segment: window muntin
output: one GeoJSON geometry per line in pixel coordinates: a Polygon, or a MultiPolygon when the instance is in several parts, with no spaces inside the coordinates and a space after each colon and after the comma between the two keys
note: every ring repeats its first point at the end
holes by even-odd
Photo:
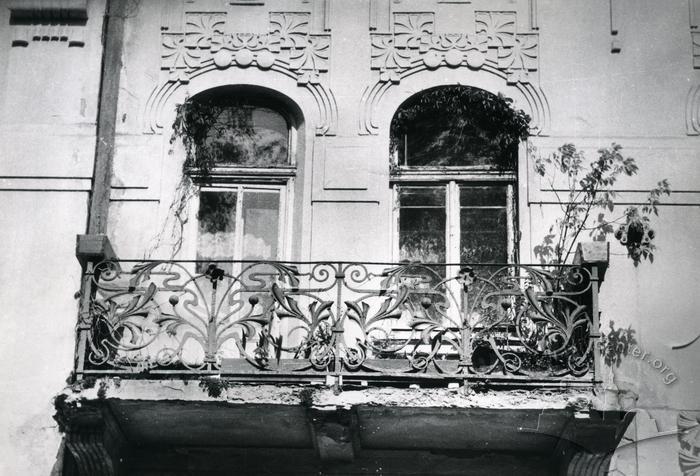
{"type": "Polygon", "coordinates": [[[409,99],[397,111],[391,126],[392,172],[391,179],[395,193],[396,257],[401,260],[441,263],[505,263],[514,261],[515,213],[515,169],[519,138],[499,130],[498,119],[517,122],[522,110],[510,117],[501,97],[469,87],[449,86],[425,91],[409,99]]]}
{"type": "Polygon", "coordinates": [[[191,224],[188,228],[189,256],[197,258],[197,272],[204,272],[212,262],[234,274],[241,266],[221,263],[227,261],[283,260],[288,258],[292,208],[288,203],[288,198],[293,196],[296,173],[295,158],[296,137],[300,116],[294,113],[293,105],[275,94],[240,86],[229,86],[206,91],[191,99],[183,110],[183,117],[195,157],[187,170],[199,188],[191,207],[191,224]]]}
{"type": "MultiPolygon", "coordinates": [[[[200,191],[197,218],[198,227],[197,240],[197,251],[198,271],[202,272],[210,261],[263,260],[280,260],[283,247],[283,235],[285,186],[277,186],[231,185],[223,188],[205,188],[200,191]]],[[[223,264],[219,266],[228,271],[233,269],[230,264],[223,264]]]]}
{"type": "Polygon", "coordinates": [[[477,184],[449,181],[443,184],[421,185],[396,184],[398,239],[398,256],[401,261],[436,263],[452,262],[475,263],[507,263],[512,252],[509,237],[513,236],[512,221],[512,208],[509,203],[512,192],[512,184],[477,184]]]}

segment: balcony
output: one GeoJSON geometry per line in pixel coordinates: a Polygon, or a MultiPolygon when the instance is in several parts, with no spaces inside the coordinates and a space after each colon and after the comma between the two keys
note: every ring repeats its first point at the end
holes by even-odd
{"type": "Polygon", "coordinates": [[[566,266],[329,262],[223,262],[106,260],[86,263],[85,290],[80,313],[77,376],[103,376],[169,378],[219,376],[239,382],[322,382],[336,384],[417,384],[425,386],[445,386],[452,382],[536,387],[561,386],[593,386],[599,374],[597,297],[600,271],[596,264],[566,266]]]}
{"type": "Polygon", "coordinates": [[[320,473],[330,469],[344,473],[383,472],[436,474],[447,469],[459,475],[469,466],[478,474],[507,474],[530,467],[528,474],[555,474],[555,468],[586,465],[605,468],[631,417],[613,408],[596,407],[594,387],[599,383],[598,292],[607,256],[582,253],[579,265],[372,263],[351,262],[137,261],[113,259],[105,236],[92,235],[78,241],[78,255],[84,267],[75,380],[57,399],[57,419],[67,430],[67,449],[85,474],[116,474],[116,470],[92,471],[102,463],[134,475],[185,468],[201,474],[207,468],[228,474],[247,467],[254,474],[320,473]]]}

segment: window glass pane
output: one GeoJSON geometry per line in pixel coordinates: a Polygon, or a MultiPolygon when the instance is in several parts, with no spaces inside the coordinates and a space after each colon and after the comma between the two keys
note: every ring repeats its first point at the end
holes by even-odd
{"type": "Polygon", "coordinates": [[[465,207],[477,207],[488,206],[505,207],[507,199],[507,186],[503,185],[495,185],[493,186],[464,186],[460,187],[460,206],[465,207]]]}
{"type": "Polygon", "coordinates": [[[397,153],[399,166],[495,166],[514,169],[519,140],[527,134],[529,118],[523,111],[512,110],[510,100],[481,89],[463,86],[444,86],[423,91],[411,97],[398,108],[392,120],[390,131],[390,150],[397,153]]]}
{"type": "MultiPolygon", "coordinates": [[[[197,260],[230,260],[234,258],[235,235],[235,221],[237,201],[237,195],[236,191],[226,192],[218,192],[202,191],[199,196],[198,231],[197,260]]],[[[199,263],[197,267],[198,273],[207,268],[207,263],[199,263]]]]}
{"type": "Polygon", "coordinates": [[[268,259],[272,260],[278,258],[279,220],[280,196],[279,191],[252,191],[248,190],[244,192],[242,209],[244,225],[243,234],[243,259],[268,259]]]}
{"type": "Polygon", "coordinates": [[[399,239],[400,259],[404,260],[428,262],[445,262],[446,254],[446,222],[445,199],[445,186],[439,187],[400,187],[399,192],[399,239]]]}
{"type": "Polygon", "coordinates": [[[232,105],[227,107],[219,114],[209,132],[205,141],[205,146],[211,156],[216,158],[216,162],[220,164],[255,166],[262,167],[288,164],[288,154],[289,126],[284,116],[269,108],[244,105],[232,105]]]}
{"type": "Polygon", "coordinates": [[[444,208],[445,204],[446,189],[444,185],[439,187],[401,187],[399,190],[399,203],[402,208],[415,206],[422,207],[439,207],[444,208]]]}
{"type": "Polygon", "coordinates": [[[507,186],[503,185],[495,186],[460,186],[460,261],[467,263],[507,263],[507,186]]]}
{"type": "Polygon", "coordinates": [[[479,129],[469,124],[464,124],[442,114],[435,114],[415,120],[407,130],[402,147],[398,148],[399,158],[399,164],[411,166],[482,166],[494,164],[493,154],[479,129]]]}

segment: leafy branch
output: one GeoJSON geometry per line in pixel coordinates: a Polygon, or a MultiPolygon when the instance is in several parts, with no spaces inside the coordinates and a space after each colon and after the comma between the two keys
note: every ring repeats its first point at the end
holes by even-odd
{"type": "Polygon", "coordinates": [[[493,158],[498,168],[515,169],[518,144],[529,137],[529,126],[530,118],[524,111],[512,109],[512,99],[476,88],[456,85],[431,89],[415,96],[402,104],[392,120],[390,131],[390,153],[405,154],[401,146],[405,136],[415,138],[425,156],[414,160],[429,160],[429,163],[413,163],[410,165],[463,165],[467,157],[477,158],[482,157],[493,158]]]}
{"type": "Polygon", "coordinates": [[[617,195],[615,185],[620,177],[630,177],[637,174],[638,167],[634,159],[621,155],[622,146],[614,143],[609,147],[598,149],[598,157],[585,167],[585,155],[572,144],[564,144],[554,153],[545,157],[537,156],[534,163],[535,171],[546,181],[555,195],[563,214],[550,228],[540,244],[534,247],[535,256],[543,263],[565,264],[571,257],[580,236],[586,231],[594,241],[605,241],[610,233],[627,248],[629,256],[637,267],[643,258],[653,261],[655,231],[651,227],[651,215],[658,216],[658,206],[663,195],[671,195],[670,185],[666,179],[659,181],[656,187],[650,190],[644,205],[627,207],[622,214],[614,218],[607,217],[614,212],[617,195]]]}

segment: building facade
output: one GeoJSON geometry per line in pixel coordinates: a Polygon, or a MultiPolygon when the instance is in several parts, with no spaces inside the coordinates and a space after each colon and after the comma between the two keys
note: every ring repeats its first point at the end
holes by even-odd
{"type": "Polygon", "coordinates": [[[5,313],[0,325],[3,337],[1,474],[130,475],[241,474],[696,474],[700,465],[700,410],[696,367],[699,348],[697,239],[700,214],[700,4],[697,0],[560,2],[552,0],[0,0],[0,229],[5,245],[0,272],[5,313]],[[639,173],[615,183],[617,211],[646,202],[648,190],[667,178],[674,192],[657,207],[654,261],[634,262],[618,239],[592,243],[584,232],[566,265],[543,264],[535,251],[566,206],[567,183],[545,181],[534,169],[535,162],[573,143],[589,163],[614,142],[639,165],[639,173]],[[528,131],[514,132],[526,114],[528,131]]]}

